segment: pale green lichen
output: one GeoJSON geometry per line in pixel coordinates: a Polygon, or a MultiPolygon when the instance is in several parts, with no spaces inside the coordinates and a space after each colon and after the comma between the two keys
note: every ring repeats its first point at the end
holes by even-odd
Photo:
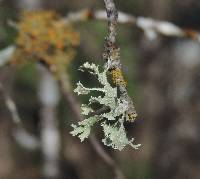
{"type": "Polygon", "coordinates": [[[78,122],[78,126],[74,125],[71,126],[75,129],[70,133],[74,136],[78,135],[79,139],[80,137],[81,142],[85,140],[87,137],[88,139],[89,133],[90,135],[91,128],[98,120],[99,119],[96,116],[90,117],[80,122],[78,122]]]}
{"type": "Polygon", "coordinates": [[[101,124],[103,128],[105,136],[106,137],[102,140],[105,145],[110,146],[115,149],[122,150],[126,145],[130,145],[135,149],[139,149],[137,148],[141,145],[140,144],[136,145],[133,145],[132,143],[134,139],[128,140],[127,136],[126,135],[124,126],[122,122],[117,121],[114,125],[112,125],[104,123],[101,124]]]}
{"type": "Polygon", "coordinates": [[[95,123],[100,122],[100,124],[103,128],[104,135],[104,139],[101,140],[105,145],[110,146],[115,149],[122,150],[126,145],[130,145],[136,150],[141,144],[135,145],[132,143],[134,139],[128,140],[124,126],[125,121],[127,116],[128,106],[128,102],[119,98],[117,94],[117,87],[112,87],[108,81],[107,77],[107,73],[109,68],[109,60],[101,73],[99,67],[92,63],[92,64],[87,62],[83,64],[80,68],[81,71],[88,70],[91,74],[96,75],[99,82],[103,87],[95,88],[90,88],[84,87],[79,81],[77,84],[77,88],[73,91],[82,95],[88,94],[93,91],[97,91],[102,93],[102,95],[97,97],[91,96],[89,100],[89,104],[85,104],[81,106],[82,114],[86,116],[86,119],[78,123],[78,125],[71,125],[75,129],[70,133],[74,136],[78,136],[82,142],[89,136],[92,127],[95,123]],[[108,111],[100,114],[96,114],[90,117],[89,115],[96,111],[91,107],[93,103],[97,103],[110,109],[108,111]]]}

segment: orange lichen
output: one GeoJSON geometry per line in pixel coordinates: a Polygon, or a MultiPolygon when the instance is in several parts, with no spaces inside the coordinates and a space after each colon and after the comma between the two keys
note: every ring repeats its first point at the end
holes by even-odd
{"type": "Polygon", "coordinates": [[[129,112],[128,115],[128,121],[134,121],[137,116],[137,115],[136,111],[132,112],[129,112]]]}
{"type": "Polygon", "coordinates": [[[17,24],[19,32],[16,42],[17,48],[13,62],[19,63],[22,58],[22,56],[37,61],[41,61],[49,67],[49,69],[54,69],[54,71],[58,70],[58,67],[65,66],[72,60],[75,54],[75,49],[79,44],[80,40],[79,35],[73,28],[71,24],[65,24],[56,13],[52,11],[42,10],[36,11],[27,11],[22,14],[20,22],[17,24]]]}
{"type": "Polygon", "coordinates": [[[122,73],[121,69],[117,68],[118,69],[113,69],[111,72],[112,80],[114,84],[118,86],[119,85],[126,86],[127,84],[127,82],[125,81],[123,76],[122,73]]]}

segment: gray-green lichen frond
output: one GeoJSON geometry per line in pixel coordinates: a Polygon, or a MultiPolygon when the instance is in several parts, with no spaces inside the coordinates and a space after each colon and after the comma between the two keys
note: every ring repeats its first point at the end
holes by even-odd
{"type": "Polygon", "coordinates": [[[117,95],[117,87],[112,87],[108,81],[107,77],[107,73],[109,68],[109,60],[101,73],[99,67],[94,64],[90,64],[87,62],[83,64],[80,68],[81,71],[88,70],[92,74],[96,76],[99,82],[103,87],[95,88],[88,88],[83,86],[81,82],[77,82],[77,88],[73,91],[80,95],[85,95],[90,93],[94,91],[102,92],[102,95],[97,97],[91,96],[89,100],[89,104],[82,104],[81,108],[82,110],[82,114],[86,116],[86,119],[78,123],[78,125],[72,125],[73,129],[71,133],[75,137],[77,135],[80,139],[82,141],[89,137],[90,132],[92,127],[95,123],[99,122],[103,129],[104,135],[104,139],[101,140],[105,145],[110,146],[115,149],[121,150],[127,145],[129,145],[136,149],[141,145],[139,144],[135,145],[132,143],[134,139],[129,140],[127,137],[126,132],[124,127],[124,123],[128,117],[127,113],[128,109],[128,105],[127,101],[120,99],[117,95]],[[109,110],[99,113],[95,113],[98,112],[93,110],[92,106],[95,103],[108,107],[109,110]]]}

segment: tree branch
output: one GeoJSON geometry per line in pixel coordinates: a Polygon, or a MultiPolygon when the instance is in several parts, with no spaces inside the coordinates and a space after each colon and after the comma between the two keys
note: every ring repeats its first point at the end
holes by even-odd
{"type": "Polygon", "coordinates": [[[136,119],[137,114],[132,101],[128,94],[126,87],[126,83],[123,76],[122,71],[122,66],[120,58],[120,49],[117,47],[116,42],[116,28],[118,16],[117,10],[116,8],[113,0],[104,0],[106,8],[107,15],[108,21],[108,35],[107,35],[105,44],[103,57],[106,62],[110,61],[109,68],[110,72],[112,76],[113,82],[118,88],[120,92],[120,99],[125,101],[128,103],[128,107],[127,116],[128,116],[127,120],[134,121],[135,117],[136,119]]]}
{"type": "MultiPolygon", "coordinates": [[[[143,17],[141,16],[137,17],[133,15],[125,13],[121,11],[118,11],[118,23],[123,24],[127,24],[133,26],[135,26],[143,31],[148,38],[153,39],[157,37],[158,35],[162,35],[167,37],[171,37],[188,38],[199,42],[200,44],[200,33],[197,31],[193,29],[188,29],[182,28],[176,25],[171,22],[166,21],[162,21],[147,17],[143,17]]],[[[62,19],[67,23],[72,22],[76,23],[77,22],[83,21],[94,20],[106,21],[107,19],[106,11],[102,10],[97,10],[85,9],[77,12],[73,12],[69,13],[67,17],[62,19]]]]}

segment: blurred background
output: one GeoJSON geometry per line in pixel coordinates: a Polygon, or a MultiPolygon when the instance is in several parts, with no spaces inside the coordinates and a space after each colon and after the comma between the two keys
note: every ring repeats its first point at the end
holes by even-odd
{"type": "MultiPolygon", "coordinates": [[[[145,37],[143,32],[136,27],[128,25],[118,25],[118,44],[121,49],[121,58],[125,75],[128,82],[128,90],[130,95],[134,100],[138,115],[137,120],[126,125],[129,137],[134,136],[137,142],[142,144],[139,150],[134,150],[129,147],[120,152],[104,147],[107,152],[116,160],[127,179],[200,179],[200,173],[200,64],[200,48],[199,43],[186,38],[175,38],[159,36],[155,39],[151,40],[145,37]]],[[[3,85],[5,90],[16,103],[25,131],[21,130],[13,121],[10,113],[6,106],[3,94],[0,92],[0,179],[90,179],[106,179],[113,178],[113,174],[110,169],[95,152],[87,140],[81,143],[77,137],[73,137],[68,133],[72,130],[70,124],[76,123],[76,119],[51,76],[43,69],[34,64],[6,66],[0,69],[0,81],[3,85]]],[[[196,0],[115,0],[117,8],[132,15],[150,17],[160,20],[167,20],[185,28],[192,28],[198,31],[200,27],[200,2],[196,0]]],[[[16,29],[9,25],[8,20],[14,22],[19,20],[20,13],[25,9],[48,9],[55,10],[64,16],[69,12],[80,10],[84,8],[103,9],[104,5],[103,1],[91,0],[56,0],[0,0],[0,50],[14,43],[17,35],[16,29]]],[[[68,67],[68,72],[72,88],[74,88],[77,81],[81,80],[91,86],[95,84],[95,80],[77,71],[78,67],[86,60],[98,64],[102,64],[102,56],[104,41],[107,31],[107,23],[93,20],[92,21],[77,23],[74,28],[80,33],[80,44],[75,57],[68,67]]],[[[100,141],[102,131],[97,128],[96,133],[100,141]]],[[[80,102],[85,99],[77,98],[80,102]]]]}

